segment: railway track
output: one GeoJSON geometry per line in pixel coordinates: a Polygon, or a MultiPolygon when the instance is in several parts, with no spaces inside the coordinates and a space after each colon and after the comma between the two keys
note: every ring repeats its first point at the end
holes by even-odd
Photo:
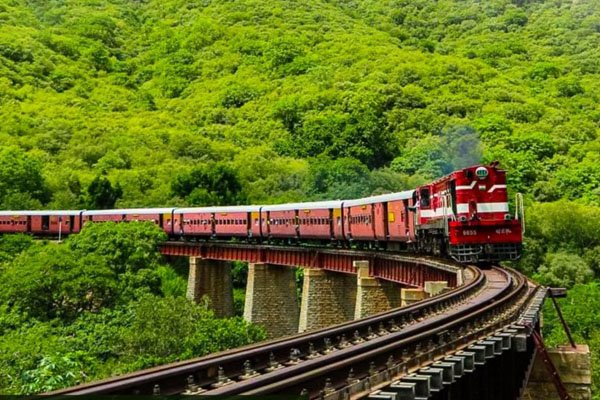
{"type": "Polygon", "coordinates": [[[494,268],[484,271],[468,266],[469,283],[443,294],[406,307],[329,328],[244,347],[196,359],[137,372],[119,377],[53,392],[49,395],[140,394],[195,394],[218,395],[252,394],[256,395],[275,394],[307,394],[311,397],[347,398],[350,394],[363,392],[366,396],[376,383],[400,375],[433,361],[436,357],[461,348],[481,336],[513,321],[534,290],[523,276],[515,272],[494,268]],[[374,375],[382,378],[373,380],[374,375]]]}
{"type": "Polygon", "coordinates": [[[466,346],[472,341],[509,323],[518,315],[531,293],[527,280],[516,272],[493,268],[483,273],[486,283],[477,295],[454,307],[396,332],[390,332],[360,345],[341,349],[318,359],[304,361],[292,367],[260,376],[248,381],[225,386],[208,392],[213,395],[244,395],[308,394],[309,398],[326,397],[333,399],[342,399],[363,391],[365,396],[371,391],[374,382],[388,380],[430,364],[438,357],[466,346]]]}

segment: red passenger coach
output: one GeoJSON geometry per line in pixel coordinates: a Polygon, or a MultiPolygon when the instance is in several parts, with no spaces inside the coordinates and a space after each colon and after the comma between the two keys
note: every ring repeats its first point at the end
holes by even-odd
{"type": "Polygon", "coordinates": [[[260,236],[260,226],[252,224],[252,215],[257,216],[260,211],[260,206],[224,206],[222,207],[213,207],[212,210],[214,217],[214,231],[216,236],[231,237],[246,237],[255,235],[260,236]]]}
{"type": "Polygon", "coordinates": [[[330,239],[341,240],[345,237],[343,235],[342,216],[343,212],[342,205],[343,201],[322,201],[324,202],[301,203],[297,203],[298,227],[299,236],[304,239],[321,239],[326,240],[330,239]]]}
{"type": "Polygon", "coordinates": [[[344,201],[344,228],[347,240],[370,241],[384,241],[409,242],[415,239],[414,232],[414,220],[413,215],[410,211],[413,203],[414,190],[376,196],[360,199],[344,201]]]}
{"type": "Polygon", "coordinates": [[[28,212],[12,211],[0,211],[0,233],[24,233],[28,232],[29,222],[28,212]]]}
{"type": "Polygon", "coordinates": [[[344,231],[348,240],[365,241],[369,241],[384,240],[385,234],[385,219],[383,213],[383,204],[370,201],[370,198],[363,199],[349,200],[344,202],[344,231]]]}
{"type": "Polygon", "coordinates": [[[270,205],[264,206],[261,210],[261,221],[263,236],[269,239],[272,238],[297,238],[299,235],[298,228],[299,228],[296,222],[297,210],[297,204],[283,204],[281,205],[270,205]]]}
{"type": "Polygon", "coordinates": [[[321,202],[311,202],[263,206],[261,210],[262,230],[263,236],[270,238],[294,238],[328,240],[336,239],[343,240],[342,221],[342,201],[323,201],[321,202]]]}
{"type": "Polygon", "coordinates": [[[213,234],[213,228],[212,213],[208,207],[204,208],[195,207],[197,208],[182,208],[174,210],[174,224],[173,235],[184,235],[194,237],[211,237],[213,234]]]}
{"type": "Polygon", "coordinates": [[[78,233],[81,229],[81,216],[83,212],[80,210],[70,211],[34,211],[28,212],[30,216],[30,233],[37,235],[42,235],[47,234],[59,236],[66,235],[70,233],[78,233]]]}
{"type": "Polygon", "coordinates": [[[61,236],[79,232],[81,228],[81,210],[58,210],[54,211],[0,211],[0,233],[31,233],[37,235],[61,236]]]}
{"type": "Polygon", "coordinates": [[[202,237],[210,237],[215,236],[224,238],[233,237],[260,237],[260,225],[259,221],[260,213],[260,206],[224,206],[220,207],[208,207],[175,209],[174,216],[177,223],[174,233],[202,237]]]}
{"type": "Polygon", "coordinates": [[[89,221],[94,222],[120,222],[143,221],[150,221],[162,228],[167,234],[171,234],[171,222],[174,208],[145,208],[141,209],[124,209],[106,210],[84,211],[82,214],[83,224],[89,221]]]}
{"type": "Polygon", "coordinates": [[[387,203],[388,231],[388,239],[393,242],[414,242],[416,238],[415,233],[415,220],[413,211],[416,200],[416,194],[414,190],[406,191],[380,196],[381,200],[387,203]]]}

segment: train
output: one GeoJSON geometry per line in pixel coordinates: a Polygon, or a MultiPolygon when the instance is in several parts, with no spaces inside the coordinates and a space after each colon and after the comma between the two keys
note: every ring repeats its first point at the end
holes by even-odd
{"type": "Polygon", "coordinates": [[[158,226],[173,240],[200,241],[243,241],[257,243],[337,246],[343,248],[372,248],[396,251],[405,251],[449,257],[461,263],[484,263],[518,259],[521,254],[523,229],[523,199],[517,195],[514,214],[510,214],[505,173],[495,162],[489,165],[477,165],[455,171],[439,179],[411,190],[356,199],[265,205],[170,208],[150,208],[99,210],[0,211],[0,233],[25,233],[42,237],[61,237],[79,232],[86,223],[150,221],[158,226]]]}

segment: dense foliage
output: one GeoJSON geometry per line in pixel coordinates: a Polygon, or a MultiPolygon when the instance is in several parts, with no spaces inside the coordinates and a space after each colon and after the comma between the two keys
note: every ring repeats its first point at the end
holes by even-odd
{"type": "Polygon", "coordinates": [[[133,223],[125,224],[105,223],[86,226],[81,234],[68,238],[63,244],[34,242],[27,236],[12,235],[0,237],[0,371],[0,394],[19,394],[40,392],[178,360],[186,359],[264,339],[264,330],[248,324],[239,318],[217,319],[205,305],[197,305],[184,298],[186,279],[163,262],[157,250],[158,243],[165,239],[163,233],[151,223],[133,223]]]}
{"type": "Polygon", "coordinates": [[[0,206],[7,208],[50,206],[58,208],[266,202],[333,197],[350,197],[407,187],[473,161],[498,159],[510,172],[510,186],[539,201],[570,200],[599,205],[600,161],[598,89],[600,26],[596,1],[465,1],[443,0],[269,1],[104,1],[58,0],[48,1],[0,0],[0,58],[0,206]]]}
{"type": "MultiPolygon", "coordinates": [[[[528,208],[526,252],[517,266],[545,284],[592,288],[600,277],[600,106],[600,11],[596,0],[460,0],[305,0],[202,0],[142,0],[0,0],[0,209],[93,208],[269,203],[314,199],[348,198],[409,188],[469,163],[497,160],[509,171],[509,190],[526,194],[528,208]]],[[[165,308],[190,307],[168,303],[183,293],[185,281],[134,239],[160,240],[153,232],[141,230],[137,233],[120,232],[116,237],[96,231],[64,245],[34,244],[23,236],[0,238],[0,329],[13,354],[31,355],[30,359],[4,357],[0,365],[12,378],[0,385],[15,393],[40,390],[108,374],[109,369],[148,337],[115,351],[114,342],[123,326],[132,327],[136,310],[143,314],[147,296],[159,296],[165,308]],[[103,358],[102,370],[81,369],[90,359],[103,358]],[[65,344],[63,336],[79,339],[78,345],[65,344]],[[115,246],[129,248],[131,253],[111,252],[115,246]]],[[[189,321],[176,329],[188,332],[197,328],[189,321]]],[[[235,303],[239,313],[243,298],[238,290],[235,303]]],[[[186,346],[179,354],[200,351],[186,346]]],[[[594,346],[600,341],[581,335],[594,346]]],[[[163,356],[149,353],[149,361],[163,356]]],[[[114,370],[133,368],[129,363],[114,370]]]]}

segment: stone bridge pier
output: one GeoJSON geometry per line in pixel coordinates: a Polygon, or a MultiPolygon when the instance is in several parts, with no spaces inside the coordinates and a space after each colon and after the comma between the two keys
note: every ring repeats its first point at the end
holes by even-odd
{"type": "Polygon", "coordinates": [[[206,259],[199,257],[189,257],[189,269],[187,293],[187,298],[197,303],[201,302],[204,296],[208,297],[210,302],[210,306],[214,311],[216,316],[222,318],[234,316],[233,297],[233,292],[231,272],[231,262],[218,260],[206,259]]]}
{"type": "Polygon", "coordinates": [[[354,314],[354,319],[358,319],[399,307],[401,306],[401,286],[397,284],[377,278],[369,276],[369,261],[356,261],[352,264],[356,270],[356,298],[354,314]]]}
{"type": "Polygon", "coordinates": [[[299,311],[294,268],[264,263],[250,263],[248,270],[247,287],[245,296],[244,319],[250,322],[262,325],[266,330],[269,338],[291,335],[298,332],[298,321],[299,311]]]}
{"type": "Polygon", "coordinates": [[[354,316],[357,289],[355,275],[329,271],[322,269],[307,268],[304,272],[299,327],[299,332],[318,329],[352,320],[354,316]]]}

